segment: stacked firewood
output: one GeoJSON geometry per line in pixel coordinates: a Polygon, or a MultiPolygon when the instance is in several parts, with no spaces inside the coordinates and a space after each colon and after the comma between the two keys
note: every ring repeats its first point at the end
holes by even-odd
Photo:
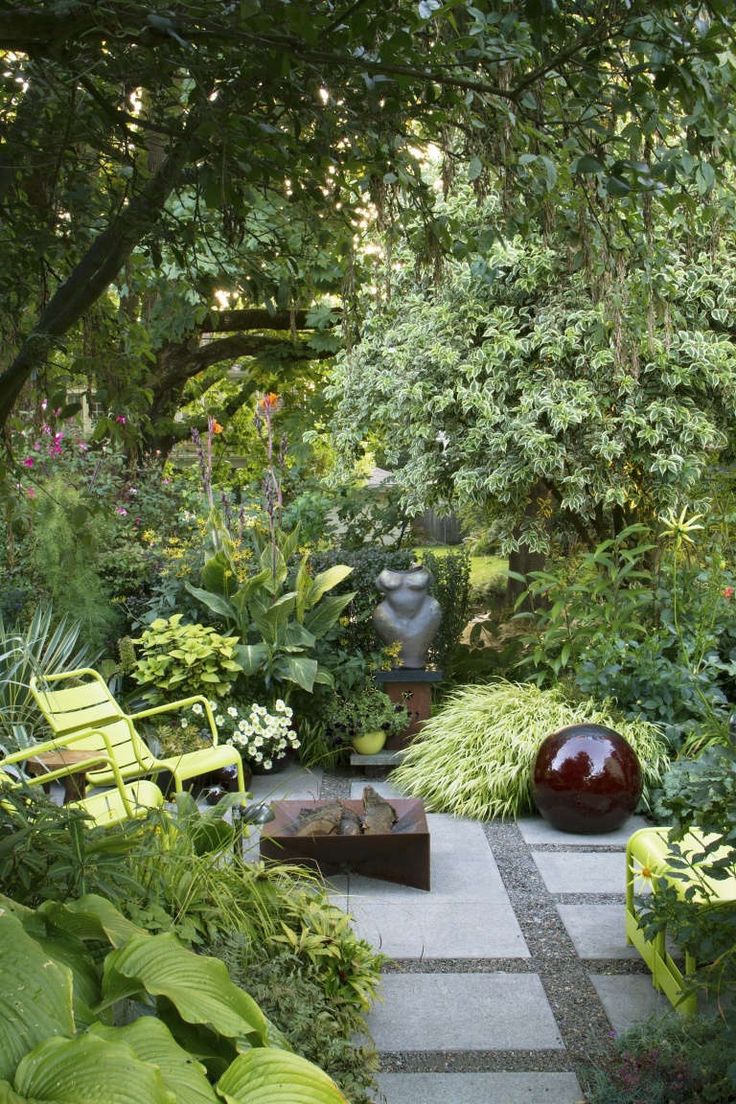
{"type": "Polygon", "coordinates": [[[363,812],[361,816],[344,802],[336,800],[320,805],[316,808],[302,809],[298,816],[296,836],[335,835],[354,836],[364,834],[389,834],[397,820],[396,812],[392,805],[378,794],[372,786],[365,786],[362,797],[363,812]]]}

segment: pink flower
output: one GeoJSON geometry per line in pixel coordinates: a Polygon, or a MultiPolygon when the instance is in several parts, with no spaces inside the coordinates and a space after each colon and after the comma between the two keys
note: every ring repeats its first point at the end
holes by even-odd
{"type": "Polygon", "coordinates": [[[35,451],[39,451],[41,448],[41,442],[40,440],[36,440],[33,445],[34,452],[35,451]]]}
{"type": "Polygon", "coordinates": [[[172,481],[168,478],[164,478],[162,481],[163,484],[166,485],[170,484],[171,482],[172,481]]]}
{"type": "Polygon", "coordinates": [[[27,468],[32,468],[35,462],[32,457],[28,457],[23,460],[23,465],[27,468]]]}
{"type": "Polygon", "coordinates": [[[127,419],[125,415],[120,414],[116,416],[115,420],[118,424],[123,425],[127,424],[127,419]]]}
{"type": "Polygon", "coordinates": [[[51,427],[48,423],[44,423],[41,428],[43,434],[47,435],[51,435],[52,431],[51,427]]]}
{"type": "Polygon", "coordinates": [[[727,586],[722,590],[722,594],[724,598],[729,599],[733,598],[733,597],[736,592],[733,586],[727,586]]]}
{"type": "Polygon", "coordinates": [[[27,487],[26,490],[27,497],[30,499],[34,499],[37,494],[35,487],[27,487]]]}
{"type": "Polygon", "coordinates": [[[135,526],[139,526],[143,523],[141,517],[136,517],[134,520],[134,524],[135,526]]]}
{"type": "Polygon", "coordinates": [[[120,506],[116,506],[115,513],[120,516],[127,516],[128,512],[124,507],[120,506]]]}
{"type": "Polygon", "coordinates": [[[88,450],[90,446],[85,442],[80,440],[76,442],[80,450],[84,452],[88,450]]]}
{"type": "Polygon", "coordinates": [[[54,410],[53,413],[55,417],[59,417],[63,409],[59,407],[54,410]]]}

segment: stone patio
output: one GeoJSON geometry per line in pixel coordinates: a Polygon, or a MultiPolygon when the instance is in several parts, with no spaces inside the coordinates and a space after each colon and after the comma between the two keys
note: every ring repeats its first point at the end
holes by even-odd
{"type": "MultiPolygon", "coordinates": [[[[670,1005],[652,987],[644,965],[624,940],[624,847],[629,834],[644,823],[635,817],[620,831],[604,836],[576,836],[557,832],[539,818],[486,824],[430,813],[432,889],[430,893],[349,874],[332,879],[333,899],[353,916],[357,932],[389,957],[382,986],[383,1000],[375,1005],[368,1022],[382,1060],[377,1104],[574,1104],[584,1099],[575,1073],[606,1054],[613,1034],[670,1005]]],[[[365,782],[291,768],[279,776],[254,779],[253,791],[258,800],[307,797],[360,797],[365,782]]],[[[388,782],[370,782],[384,797],[401,796],[388,782]]]]}

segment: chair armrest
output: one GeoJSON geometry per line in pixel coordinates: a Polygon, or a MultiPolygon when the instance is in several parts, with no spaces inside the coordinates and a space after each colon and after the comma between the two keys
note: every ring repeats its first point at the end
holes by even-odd
{"type": "Polygon", "coordinates": [[[6,766],[35,759],[48,752],[58,752],[92,736],[101,740],[106,750],[90,750],[88,757],[77,763],[70,763],[25,779],[26,784],[31,785],[43,784],[105,764],[109,765],[119,790],[123,785],[108,736],[104,731],[91,729],[61,736],[30,746],[6,756],[0,761],[0,770],[6,766]]]}
{"type": "Polygon", "coordinates": [[[213,739],[213,745],[218,745],[218,734],[212,709],[207,698],[202,695],[196,695],[185,699],[159,706],[153,707],[127,715],[130,721],[136,720],[179,710],[190,707],[194,704],[202,704],[204,709],[213,739]]]}

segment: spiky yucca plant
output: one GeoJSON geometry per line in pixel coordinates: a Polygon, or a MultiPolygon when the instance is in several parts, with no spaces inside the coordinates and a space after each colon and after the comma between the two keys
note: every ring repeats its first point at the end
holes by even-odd
{"type": "Polygon", "coordinates": [[[482,820],[515,817],[532,811],[532,767],[544,737],[567,725],[586,722],[604,725],[618,731],[636,751],[643,770],[645,801],[648,789],[658,783],[668,762],[665,743],[657,727],[645,721],[630,721],[619,718],[608,704],[594,701],[570,702],[560,688],[542,689],[530,683],[518,684],[500,680],[487,685],[473,685],[457,689],[427,723],[406,752],[403,762],[392,774],[391,781],[410,794],[423,798],[429,809],[482,820]]]}

